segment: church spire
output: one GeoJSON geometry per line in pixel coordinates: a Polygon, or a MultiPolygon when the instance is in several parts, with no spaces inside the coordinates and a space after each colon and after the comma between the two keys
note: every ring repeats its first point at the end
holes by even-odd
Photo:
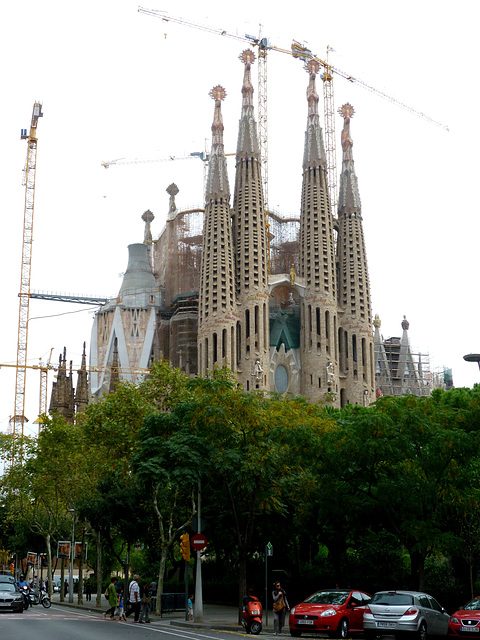
{"type": "Polygon", "coordinates": [[[341,134],[342,154],[342,169],[340,181],[339,198],[338,206],[339,210],[344,210],[349,213],[355,211],[358,215],[361,211],[361,204],[357,179],[355,172],[352,149],[353,143],[350,131],[350,121],[354,114],[354,109],[351,104],[346,103],[338,110],[344,119],[344,127],[341,134]]]}
{"type": "Polygon", "coordinates": [[[210,96],[215,100],[214,117],[212,128],[212,145],[209,164],[209,170],[206,191],[206,201],[224,199],[228,201],[230,196],[226,160],[224,152],[223,132],[224,128],[221,110],[221,101],[225,99],[226,95],[225,89],[218,84],[210,92],[210,96]]]}
{"type": "Polygon", "coordinates": [[[256,159],[260,159],[260,154],[257,133],[257,129],[254,116],[253,95],[254,90],[251,78],[251,66],[255,59],[255,55],[253,51],[247,49],[243,51],[239,58],[245,67],[242,89],[242,106],[236,155],[237,161],[241,158],[247,158],[252,157],[256,159]]]}
{"type": "Polygon", "coordinates": [[[308,167],[326,166],[325,152],[324,148],[323,135],[320,123],[318,110],[319,96],[316,89],[316,76],[319,70],[320,66],[319,62],[314,59],[310,59],[306,66],[310,78],[307,90],[308,112],[308,119],[305,140],[303,166],[304,170],[308,167]]]}

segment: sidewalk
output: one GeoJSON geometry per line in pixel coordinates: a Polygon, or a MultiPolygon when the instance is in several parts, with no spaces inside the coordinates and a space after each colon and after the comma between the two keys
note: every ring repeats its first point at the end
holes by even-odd
{"type": "MultiPolygon", "coordinates": [[[[238,617],[238,608],[231,606],[217,605],[203,604],[203,621],[185,621],[185,611],[168,612],[161,617],[157,617],[151,613],[150,618],[151,623],[155,625],[170,625],[200,629],[214,629],[226,631],[236,631],[243,632],[243,627],[237,623],[238,617]]],[[[51,604],[69,607],[101,615],[108,609],[108,604],[102,593],[101,605],[98,609],[96,606],[96,596],[92,594],[92,600],[79,605],[77,602],[77,595],[75,594],[73,603],[69,603],[67,594],[64,603],[60,602],[60,593],[54,593],[51,604]]],[[[269,611],[269,629],[263,628],[263,633],[269,633],[273,632],[273,616],[269,611]]],[[[133,615],[126,620],[133,623],[133,615]]],[[[266,618],[264,614],[263,618],[264,626],[266,618]]]]}

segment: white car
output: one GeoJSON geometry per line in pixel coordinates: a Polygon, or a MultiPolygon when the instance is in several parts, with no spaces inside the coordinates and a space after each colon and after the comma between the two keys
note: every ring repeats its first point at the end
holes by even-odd
{"type": "Polygon", "coordinates": [[[447,636],[449,621],[449,616],[443,607],[431,596],[423,592],[409,591],[384,591],[375,593],[370,603],[365,607],[363,621],[364,635],[367,640],[386,634],[393,634],[399,637],[412,633],[417,640],[426,640],[427,636],[447,636]]]}

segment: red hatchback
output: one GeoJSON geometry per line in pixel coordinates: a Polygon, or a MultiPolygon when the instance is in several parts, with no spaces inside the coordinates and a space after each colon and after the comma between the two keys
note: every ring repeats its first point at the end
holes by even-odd
{"type": "Polygon", "coordinates": [[[480,596],[477,596],[453,614],[450,618],[448,629],[448,635],[453,636],[480,636],[480,596]]]}
{"type": "Polygon", "coordinates": [[[352,633],[363,632],[363,615],[365,607],[371,600],[370,594],[354,590],[329,589],[316,592],[304,601],[291,609],[289,619],[290,635],[297,638],[304,632],[310,633],[315,632],[325,633],[332,637],[347,638],[352,633]]]}

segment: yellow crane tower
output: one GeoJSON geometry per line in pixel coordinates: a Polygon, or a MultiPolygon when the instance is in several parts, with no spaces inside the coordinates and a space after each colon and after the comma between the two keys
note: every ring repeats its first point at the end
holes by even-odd
{"type": "Polygon", "coordinates": [[[21,140],[27,140],[27,153],[24,174],[25,196],[23,234],[20,284],[16,374],[15,395],[15,404],[14,413],[11,420],[14,439],[18,435],[24,433],[25,411],[25,389],[27,361],[28,330],[32,250],[34,211],[35,187],[37,156],[37,131],[38,119],[43,116],[41,102],[34,102],[30,130],[28,134],[26,129],[21,129],[21,140]]]}

